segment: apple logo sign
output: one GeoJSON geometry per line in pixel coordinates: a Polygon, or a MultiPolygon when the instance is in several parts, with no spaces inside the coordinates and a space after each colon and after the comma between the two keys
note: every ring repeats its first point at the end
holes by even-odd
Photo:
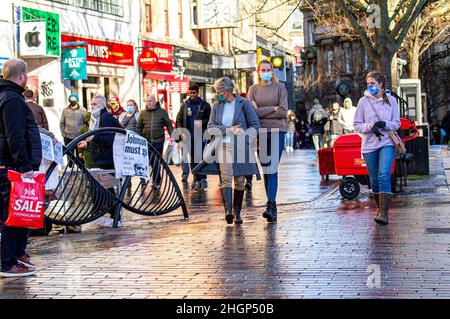
{"type": "Polygon", "coordinates": [[[25,41],[28,47],[38,47],[41,45],[41,41],[39,40],[39,36],[40,32],[35,30],[37,29],[36,25],[31,32],[27,32],[25,35],[25,41]]]}

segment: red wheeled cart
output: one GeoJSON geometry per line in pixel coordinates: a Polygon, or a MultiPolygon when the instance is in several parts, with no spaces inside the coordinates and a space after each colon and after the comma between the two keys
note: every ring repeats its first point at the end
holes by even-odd
{"type": "MultiPolygon", "coordinates": [[[[368,172],[361,150],[362,137],[358,134],[349,134],[338,137],[334,142],[332,147],[323,149],[319,151],[319,169],[321,175],[327,175],[334,174],[342,176],[339,189],[342,196],[347,199],[354,199],[360,194],[360,184],[367,185],[369,184],[368,172]]],[[[414,122],[401,117],[401,129],[409,131],[412,130],[412,134],[402,138],[404,142],[415,139],[419,134],[414,122]]],[[[390,174],[394,174],[396,162],[395,160],[390,174]]]]}

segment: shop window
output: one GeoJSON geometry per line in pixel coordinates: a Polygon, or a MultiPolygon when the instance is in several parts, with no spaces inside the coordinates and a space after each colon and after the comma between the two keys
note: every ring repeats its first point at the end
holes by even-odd
{"type": "Polygon", "coordinates": [[[98,79],[99,78],[95,77],[88,76],[87,80],[82,80],[82,83],[85,84],[98,84],[98,79]]]}
{"type": "Polygon", "coordinates": [[[113,15],[119,16],[123,16],[123,0],[48,0],[56,3],[71,5],[90,10],[113,15]]]}
{"type": "Polygon", "coordinates": [[[152,32],[152,6],[151,1],[146,0],[149,1],[145,4],[146,22],[146,32],[152,32]]]}
{"type": "Polygon", "coordinates": [[[166,0],[164,1],[164,5],[165,23],[165,36],[168,37],[169,37],[170,33],[169,32],[169,9],[168,0],[166,0]]]}
{"type": "Polygon", "coordinates": [[[179,0],[178,3],[178,10],[179,28],[179,38],[183,38],[183,22],[182,5],[182,0],[179,0]]]}

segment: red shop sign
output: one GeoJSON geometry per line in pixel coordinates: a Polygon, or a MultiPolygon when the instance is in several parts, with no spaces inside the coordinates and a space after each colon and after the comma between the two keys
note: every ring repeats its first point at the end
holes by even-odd
{"type": "Polygon", "coordinates": [[[153,71],[172,72],[173,46],[149,41],[141,41],[144,48],[139,58],[139,64],[143,70],[149,71],[153,71]],[[156,61],[154,60],[156,56],[156,61]]]}
{"type": "Polygon", "coordinates": [[[189,80],[184,80],[186,81],[180,81],[170,82],[170,87],[172,92],[177,93],[184,94],[188,93],[189,87],[189,80]]]}
{"type": "Polygon", "coordinates": [[[138,58],[138,63],[140,67],[144,70],[149,71],[156,70],[158,67],[159,62],[158,61],[158,57],[155,52],[149,49],[144,49],[138,58]]]}
{"type": "Polygon", "coordinates": [[[93,62],[107,64],[130,66],[134,66],[134,49],[133,45],[114,42],[102,40],[98,40],[76,36],[61,34],[61,42],[81,42],[79,41],[87,42],[87,62],[93,62]]]}

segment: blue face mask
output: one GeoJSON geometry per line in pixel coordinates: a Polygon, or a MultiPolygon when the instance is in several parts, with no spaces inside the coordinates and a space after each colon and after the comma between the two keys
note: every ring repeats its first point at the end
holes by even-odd
{"type": "Polygon", "coordinates": [[[261,80],[265,82],[269,82],[272,78],[272,72],[267,72],[269,73],[260,73],[261,80]]]}
{"type": "Polygon", "coordinates": [[[134,106],[127,106],[126,110],[127,110],[128,113],[133,113],[134,111],[134,106]]]}
{"type": "Polygon", "coordinates": [[[368,89],[371,94],[373,95],[377,95],[379,93],[379,89],[377,84],[372,84],[374,85],[368,85],[368,89]]]}
{"type": "Polygon", "coordinates": [[[216,96],[219,103],[226,103],[227,101],[226,97],[222,94],[219,94],[216,96]]]}

